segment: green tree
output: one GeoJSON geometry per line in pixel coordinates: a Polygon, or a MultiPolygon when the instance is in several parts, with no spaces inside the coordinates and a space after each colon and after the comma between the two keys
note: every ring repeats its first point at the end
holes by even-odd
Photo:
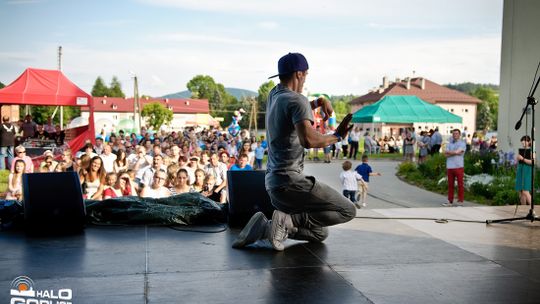
{"type": "Polygon", "coordinates": [[[357,97],[353,95],[343,95],[341,96],[332,96],[331,99],[332,105],[334,110],[336,114],[336,119],[338,122],[342,120],[344,116],[351,112],[351,108],[350,101],[357,97]]]}
{"type": "MultiPolygon", "coordinates": [[[[47,124],[47,118],[52,116],[57,106],[31,106],[31,114],[35,122],[39,124],[47,124]]],[[[64,125],[75,117],[79,117],[81,112],[80,107],[63,106],[64,125]]],[[[60,109],[58,109],[53,120],[53,124],[60,124],[60,112],[59,114],[60,109]]],[[[21,115],[24,116],[24,111],[20,111],[21,115]]]]}
{"type": "Polygon", "coordinates": [[[147,122],[153,130],[158,130],[164,124],[168,124],[172,121],[173,117],[173,112],[158,102],[152,102],[154,103],[149,103],[144,106],[141,112],[141,115],[146,118],[147,122]]]}
{"type": "Polygon", "coordinates": [[[1,81],[0,84],[0,89],[5,87],[5,86],[1,81]]]}
{"type": "Polygon", "coordinates": [[[108,95],[106,96],[113,97],[120,97],[124,98],[126,96],[125,95],[122,90],[121,84],[116,76],[113,76],[110,86],[108,89],[108,95]]]}
{"type": "Polygon", "coordinates": [[[498,121],[498,108],[499,96],[498,92],[491,88],[486,86],[476,88],[471,95],[483,101],[478,105],[477,112],[477,128],[483,130],[496,130],[498,121]]]}
{"type": "Polygon", "coordinates": [[[109,90],[107,86],[105,84],[103,80],[100,76],[98,76],[95,82],[91,92],[91,95],[95,97],[99,97],[108,96],[109,90]]]}
{"type": "Polygon", "coordinates": [[[197,75],[187,83],[187,89],[192,93],[192,98],[207,99],[209,100],[210,112],[213,117],[223,117],[225,120],[223,124],[225,126],[230,124],[232,113],[241,106],[236,98],[228,93],[227,92],[223,84],[216,83],[213,78],[207,75],[197,75]]]}

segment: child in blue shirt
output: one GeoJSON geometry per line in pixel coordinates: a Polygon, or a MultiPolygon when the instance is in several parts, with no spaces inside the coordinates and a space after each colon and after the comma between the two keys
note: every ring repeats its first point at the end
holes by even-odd
{"type": "Polygon", "coordinates": [[[262,143],[261,142],[257,142],[257,147],[256,147],[254,152],[255,154],[255,169],[258,170],[262,169],[262,163],[264,155],[265,149],[266,148],[262,147],[262,143]]]}
{"type": "Polygon", "coordinates": [[[368,156],[363,154],[362,159],[362,164],[358,165],[355,169],[356,172],[360,175],[361,175],[363,180],[364,184],[359,187],[359,193],[358,195],[360,199],[358,199],[362,202],[361,206],[366,208],[367,204],[365,200],[366,200],[369,181],[369,177],[372,176],[381,176],[381,173],[377,172],[373,172],[371,167],[368,163],[368,156]]]}

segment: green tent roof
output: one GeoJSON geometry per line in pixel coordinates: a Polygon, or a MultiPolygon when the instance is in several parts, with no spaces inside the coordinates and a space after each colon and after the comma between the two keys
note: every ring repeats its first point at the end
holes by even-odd
{"type": "Polygon", "coordinates": [[[364,107],[353,114],[352,123],[407,123],[426,122],[449,123],[462,123],[462,118],[445,110],[439,106],[428,103],[415,96],[409,96],[389,95],[375,103],[364,107]]]}

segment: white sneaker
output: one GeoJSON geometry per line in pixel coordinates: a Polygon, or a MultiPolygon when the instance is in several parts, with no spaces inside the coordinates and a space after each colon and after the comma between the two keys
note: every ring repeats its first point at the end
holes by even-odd
{"type": "Polygon", "coordinates": [[[445,203],[443,203],[442,206],[445,207],[452,207],[455,205],[453,203],[447,202],[445,203]]]}
{"type": "Polygon", "coordinates": [[[278,251],[284,251],[284,243],[287,238],[289,233],[294,233],[298,230],[293,225],[291,216],[290,215],[276,209],[273,214],[272,219],[269,237],[271,243],[273,248],[278,251]]]}
{"type": "Polygon", "coordinates": [[[363,202],[365,203],[362,203],[362,208],[363,208],[367,207],[367,203],[363,202]]]}

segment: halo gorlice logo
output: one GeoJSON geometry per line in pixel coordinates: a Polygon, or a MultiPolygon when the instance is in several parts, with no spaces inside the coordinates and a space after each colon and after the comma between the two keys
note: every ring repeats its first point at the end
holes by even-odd
{"type": "Polygon", "coordinates": [[[72,304],[71,299],[72,301],[73,294],[71,289],[47,290],[34,290],[35,284],[29,277],[23,276],[19,276],[12,281],[10,293],[12,297],[11,296],[10,304],[72,304]]]}

